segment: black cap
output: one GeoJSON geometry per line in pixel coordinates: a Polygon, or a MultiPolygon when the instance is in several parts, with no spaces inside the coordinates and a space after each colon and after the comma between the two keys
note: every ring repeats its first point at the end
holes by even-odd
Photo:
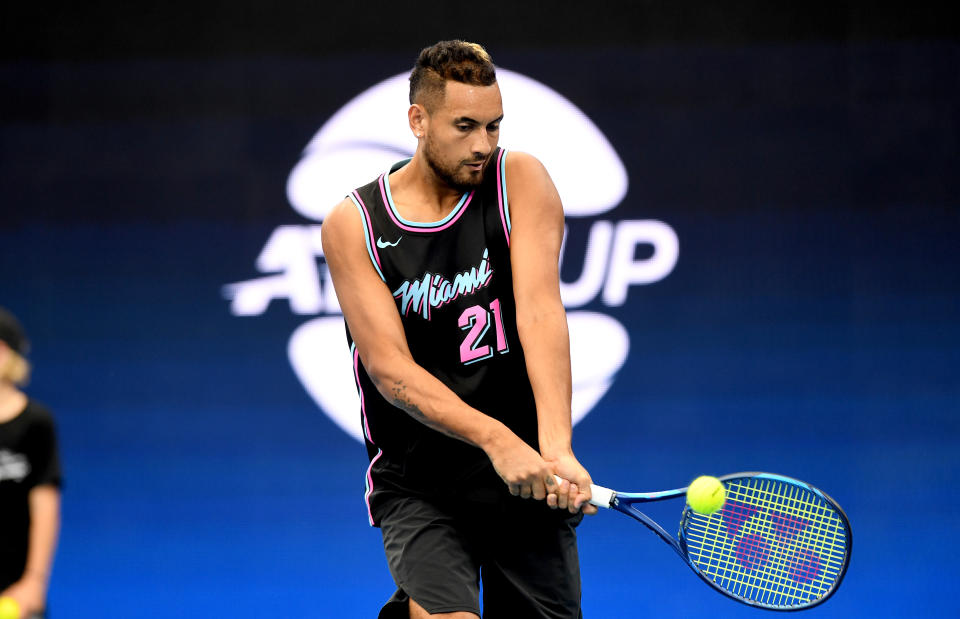
{"type": "Polygon", "coordinates": [[[12,314],[4,308],[0,307],[0,341],[4,342],[13,350],[24,356],[29,350],[29,344],[22,326],[12,314]]]}

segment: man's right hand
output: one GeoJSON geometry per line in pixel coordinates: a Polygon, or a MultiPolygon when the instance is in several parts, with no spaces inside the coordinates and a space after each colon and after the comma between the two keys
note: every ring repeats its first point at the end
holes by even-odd
{"type": "Polygon", "coordinates": [[[549,493],[556,492],[557,485],[551,468],[538,452],[528,445],[504,426],[484,448],[497,473],[507,485],[511,495],[544,500],[549,493]]]}

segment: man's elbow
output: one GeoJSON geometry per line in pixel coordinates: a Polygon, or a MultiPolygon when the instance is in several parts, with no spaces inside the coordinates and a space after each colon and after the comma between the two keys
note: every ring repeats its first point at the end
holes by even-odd
{"type": "Polygon", "coordinates": [[[401,379],[399,370],[402,366],[402,360],[398,358],[398,355],[394,355],[384,352],[379,352],[371,355],[368,359],[364,361],[364,366],[368,375],[380,394],[389,400],[393,389],[401,379]]]}

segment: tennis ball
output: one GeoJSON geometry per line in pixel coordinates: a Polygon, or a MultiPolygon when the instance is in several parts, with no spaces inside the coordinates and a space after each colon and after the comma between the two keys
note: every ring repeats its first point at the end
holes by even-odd
{"type": "Polygon", "coordinates": [[[709,476],[700,476],[691,483],[687,490],[687,502],[690,506],[692,510],[700,514],[707,515],[714,513],[723,506],[725,499],[725,490],[720,480],[715,477],[709,476]]]}
{"type": "Polygon", "coordinates": [[[5,597],[0,597],[0,619],[20,619],[21,615],[20,611],[20,607],[17,601],[10,597],[3,596],[5,597]]]}

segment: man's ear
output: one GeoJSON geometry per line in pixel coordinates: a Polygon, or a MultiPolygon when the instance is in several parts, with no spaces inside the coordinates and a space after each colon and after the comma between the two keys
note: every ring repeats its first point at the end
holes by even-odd
{"type": "Polygon", "coordinates": [[[420,138],[426,133],[429,123],[429,115],[423,105],[414,103],[408,110],[408,119],[411,130],[415,137],[420,138]]]}

